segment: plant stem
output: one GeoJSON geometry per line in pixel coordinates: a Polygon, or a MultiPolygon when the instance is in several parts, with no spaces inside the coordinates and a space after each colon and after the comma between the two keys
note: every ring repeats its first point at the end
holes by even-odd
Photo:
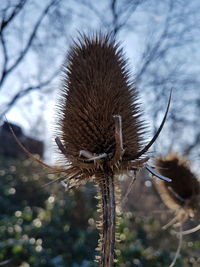
{"type": "Polygon", "coordinates": [[[116,214],[115,207],[116,206],[115,199],[115,191],[113,177],[113,173],[110,171],[111,172],[103,173],[100,179],[98,179],[101,195],[101,201],[102,207],[101,205],[102,215],[102,221],[101,250],[100,267],[112,267],[113,265],[114,257],[115,235],[116,214]]]}

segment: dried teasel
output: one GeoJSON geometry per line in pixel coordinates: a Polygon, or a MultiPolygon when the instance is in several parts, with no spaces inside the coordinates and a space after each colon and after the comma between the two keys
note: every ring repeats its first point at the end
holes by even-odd
{"type": "Polygon", "coordinates": [[[187,159],[181,156],[177,153],[172,153],[164,157],[156,158],[155,163],[157,171],[162,175],[171,177],[172,180],[170,184],[163,181],[156,181],[155,184],[157,190],[161,198],[168,208],[174,212],[176,216],[164,227],[165,229],[171,225],[178,223],[181,224],[185,222],[189,217],[194,217],[197,212],[199,208],[200,192],[200,184],[198,179],[192,171],[189,163],[187,159]]]}
{"type": "MultiPolygon", "coordinates": [[[[138,170],[144,166],[155,175],[155,171],[147,164],[149,157],[145,154],[155,141],[161,131],[166,119],[169,108],[171,97],[171,93],[163,120],[158,130],[155,135],[148,144],[144,146],[145,136],[145,129],[138,102],[138,94],[133,83],[130,81],[127,63],[122,51],[112,38],[107,35],[98,34],[90,38],[84,35],[80,37],[78,41],[73,43],[64,64],[63,77],[63,85],[61,89],[61,96],[59,101],[57,114],[58,120],[56,143],[61,153],[64,157],[63,168],[59,168],[49,167],[57,172],[62,171],[66,177],[61,183],[68,189],[90,181],[95,181],[100,193],[100,203],[101,221],[98,227],[100,231],[100,237],[99,247],[100,253],[99,266],[113,266],[114,258],[116,215],[116,195],[117,187],[116,175],[138,170]]],[[[170,181],[167,177],[157,175],[162,179],[170,181]]],[[[33,158],[33,157],[20,143],[19,145],[33,158]]],[[[46,168],[48,166],[41,162],[46,168]]]]}
{"type": "Polygon", "coordinates": [[[175,256],[170,266],[170,267],[174,266],[180,252],[182,241],[182,236],[188,234],[192,233],[200,229],[200,225],[188,230],[182,231],[182,226],[184,222],[190,218],[192,218],[199,213],[200,189],[200,184],[198,179],[194,173],[191,170],[190,164],[188,160],[177,153],[171,153],[165,157],[160,157],[155,160],[156,170],[162,175],[170,176],[172,180],[170,184],[163,181],[155,181],[155,186],[161,198],[165,204],[175,215],[173,219],[162,228],[165,229],[172,225],[181,227],[178,234],[179,244],[175,256]]]}

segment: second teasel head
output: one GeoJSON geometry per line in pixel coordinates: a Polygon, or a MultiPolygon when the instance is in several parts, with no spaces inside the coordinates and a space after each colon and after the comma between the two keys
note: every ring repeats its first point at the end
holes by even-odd
{"type": "Polygon", "coordinates": [[[156,181],[155,184],[157,190],[161,198],[168,208],[175,212],[176,216],[174,219],[173,223],[182,223],[190,217],[194,217],[197,212],[199,212],[200,190],[200,183],[196,175],[192,172],[190,164],[188,160],[177,153],[172,153],[164,157],[160,157],[155,160],[155,163],[157,170],[161,175],[168,176],[172,179],[171,183],[167,183],[164,181],[156,181]]]}

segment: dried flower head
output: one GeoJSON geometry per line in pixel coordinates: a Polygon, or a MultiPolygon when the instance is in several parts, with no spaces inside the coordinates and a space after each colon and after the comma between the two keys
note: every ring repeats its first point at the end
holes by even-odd
{"type": "Polygon", "coordinates": [[[150,142],[142,149],[144,141],[144,122],[141,118],[141,114],[138,103],[138,94],[133,82],[130,79],[126,60],[118,44],[107,35],[98,34],[92,38],[82,35],[78,42],[74,42],[64,64],[63,79],[63,86],[61,90],[61,97],[58,106],[58,116],[59,122],[58,133],[59,137],[56,138],[56,142],[62,154],[66,157],[74,171],[79,173],[72,179],[78,183],[99,172],[107,168],[115,172],[126,171],[129,169],[137,169],[147,161],[148,157],[143,157],[145,153],[154,142],[161,130],[166,118],[169,107],[169,103],[162,123],[156,134],[150,142]]]}
{"type": "Polygon", "coordinates": [[[78,180],[91,174],[95,174],[96,170],[101,170],[104,164],[109,168],[111,167],[116,169],[119,160],[126,162],[132,159],[140,151],[143,140],[144,123],[140,122],[140,114],[139,107],[137,103],[138,95],[133,85],[129,80],[129,75],[126,66],[126,62],[121,51],[115,43],[106,36],[98,36],[93,39],[87,38],[85,35],[79,42],[74,44],[69,53],[64,68],[64,86],[62,90],[62,97],[58,116],[62,116],[59,122],[63,147],[65,151],[65,155],[74,167],[81,169],[82,175],[78,180]],[[118,151],[116,153],[116,146],[118,151]]]}
{"type": "Polygon", "coordinates": [[[191,170],[190,164],[187,159],[183,157],[176,153],[172,153],[164,157],[160,157],[155,160],[155,164],[159,173],[163,175],[169,176],[172,180],[170,184],[163,181],[155,182],[156,188],[161,198],[168,208],[175,212],[175,218],[168,223],[165,228],[169,226],[178,222],[181,224],[185,221],[190,217],[194,217],[197,212],[199,206],[200,194],[200,185],[199,181],[195,175],[191,170]]]}

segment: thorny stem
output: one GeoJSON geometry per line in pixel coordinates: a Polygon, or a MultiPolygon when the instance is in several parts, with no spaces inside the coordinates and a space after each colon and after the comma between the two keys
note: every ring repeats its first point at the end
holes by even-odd
{"type": "Polygon", "coordinates": [[[115,234],[116,215],[115,206],[116,206],[115,199],[115,191],[113,177],[113,173],[111,172],[106,172],[108,173],[103,173],[101,174],[103,175],[98,178],[98,182],[100,189],[102,205],[102,219],[101,248],[101,255],[99,265],[101,267],[111,267],[113,266],[114,256],[115,234]]]}

